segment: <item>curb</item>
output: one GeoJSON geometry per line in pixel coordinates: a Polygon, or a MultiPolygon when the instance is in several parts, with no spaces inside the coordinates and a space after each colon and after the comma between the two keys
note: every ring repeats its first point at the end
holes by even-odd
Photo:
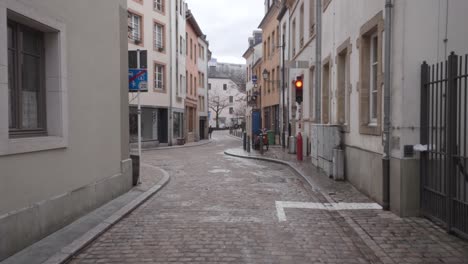
{"type": "MultiPolygon", "coordinates": [[[[321,191],[320,190],[320,189],[313,186],[317,186],[312,182],[311,182],[309,178],[302,174],[299,170],[295,168],[294,164],[290,163],[291,162],[283,161],[278,159],[259,157],[254,156],[250,156],[240,155],[227,152],[229,151],[224,151],[224,154],[230,156],[240,158],[256,160],[265,161],[279,164],[287,166],[295,173],[305,180],[310,186],[313,190],[321,191]]],[[[321,192],[327,199],[327,200],[332,198],[321,192]]]]}
{"type": "Polygon", "coordinates": [[[64,247],[57,253],[41,264],[60,264],[67,263],[75,255],[91,243],[117,223],[136,209],[167,185],[170,180],[170,176],[169,173],[161,168],[146,164],[146,165],[159,170],[164,174],[163,178],[154,186],[123,207],[99,224],[71,243],[64,247]]]}
{"type": "Polygon", "coordinates": [[[242,138],[241,137],[237,137],[230,134],[227,135],[227,136],[237,140],[240,140],[241,142],[242,138]]]}
{"type": "MultiPolygon", "coordinates": [[[[340,211],[336,211],[345,221],[357,234],[363,241],[374,253],[375,257],[379,259],[383,263],[395,263],[374,241],[353,219],[346,214],[340,211]]],[[[326,199],[328,203],[334,203],[334,200],[327,194],[323,192],[318,188],[314,187],[313,182],[301,172],[297,169],[296,169],[292,163],[276,159],[270,158],[259,157],[242,155],[230,153],[227,149],[223,154],[230,156],[240,158],[257,160],[275,163],[285,165],[292,169],[294,173],[295,173],[305,180],[310,186],[314,190],[318,191],[326,199]]]]}
{"type": "Polygon", "coordinates": [[[151,151],[164,150],[171,149],[188,148],[202,146],[210,144],[214,142],[215,141],[211,139],[211,140],[199,144],[189,145],[188,146],[184,145],[180,146],[176,146],[160,147],[156,148],[142,149],[143,152],[151,151]]]}

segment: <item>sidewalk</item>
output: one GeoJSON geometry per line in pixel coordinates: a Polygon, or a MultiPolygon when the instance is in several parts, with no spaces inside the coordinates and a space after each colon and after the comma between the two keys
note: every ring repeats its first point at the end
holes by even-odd
{"type": "MultiPolygon", "coordinates": [[[[426,219],[417,217],[401,218],[389,211],[375,210],[358,211],[354,210],[336,211],[350,232],[355,232],[364,243],[373,251],[368,254],[372,253],[379,258],[378,263],[468,263],[468,242],[446,233],[441,227],[426,219]]],[[[296,156],[289,154],[279,146],[271,146],[262,156],[259,152],[253,150],[249,154],[241,148],[228,149],[223,153],[227,155],[240,158],[246,158],[278,163],[288,166],[314,189],[320,192],[328,203],[369,203],[374,202],[347,182],[338,182],[330,179],[325,175],[306,158],[301,162],[297,161],[296,156]]]]}
{"type": "Polygon", "coordinates": [[[156,193],[166,185],[170,178],[167,172],[159,168],[147,164],[141,163],[141,184],[135,187],[125,194],[124,194],[86,215],[78,219],[69,225],[28,247],[0,263],[3,264],[31,264],[38,263],[55,264],[64,263],[68,260],[75,254],[123,218],[156,193]]]}

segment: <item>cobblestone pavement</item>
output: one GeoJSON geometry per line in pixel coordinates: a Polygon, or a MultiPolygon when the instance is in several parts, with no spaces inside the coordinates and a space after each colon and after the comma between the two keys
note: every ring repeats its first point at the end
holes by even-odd
{"type": "Polygon", "coordinates": [[[74,259],[71,263],[266,263],[468,263],[468,248],[467,243],[446,234],[436,226],[423,219],[401,219],[390,213],[377,210],[344,211],[301,209],[286,209],[287,221],[279,223],[274,202],[281,201],[327,203],[330,197],[348,202],[371,202],[346,183],[337,183],[340,188],[333,189],[334,183],[327,179],[315,179],[320,186],[312,188],[285,166],[271,163],[229,157],[223,154],[225,149],[236,147],[240,142],[217,131],[213,135],[216,141],[208,145],[186,149],[177,149],[145,153],[143,163],[165,168],[171,175],[171,182],[161,191],[143,205],[104,234],[74,259]],[[326,193],[328,185],[331,193],[326,193]]]}

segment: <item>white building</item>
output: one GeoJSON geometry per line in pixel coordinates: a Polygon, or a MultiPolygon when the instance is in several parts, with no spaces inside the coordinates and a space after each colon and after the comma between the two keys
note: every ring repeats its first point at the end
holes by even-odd
{"type": "Polygon", "coordinates": [[[209,120],[208,115],[209,111],[208,104],[208,62],[210,58],[209,44],[206,38],[198,38],[198,45],[199,49],[198,54],[199,58],[197,62],[199,72],[199,76],[198,78],[199,82],[198,93],[198,110],[199,122],[198,127],[199,135],[199,139],[208,139],[208,132],[209,120]]]}
{"type": "Polygon", "coordinates": [[[219,128],[226,128],[241,124],[245,117],[246,101],[245,93],[241,92],[239,86],[229,78],[210,78],[208,79],[209,95],[209,100],[210,116],[209,125],[214,128],[217,128],[217,123],[216,118],[218,113],[219,128]]]}
{"type": "MultiPolygon", "coordinates": [[[[172,1],[158,0],[147,1],[139,0],[127,0],[128,5],[129,25],[131,31],[129,35],[129,50],[133,51],[138,49],[147,51],[148,91],[141,94],[142,116],[142,140],[147,145],[157,145],[161,143],[172,144],[173,138],[183,137],[184,123],[185,73],[185,58],[186,52],[185,37],[185,17],[187,6],[183,0],[172,1]]],[[[131,138],[132,142],[136,141],[137,133],[137,123],[136,106],[137,102],[136,93],[130,93],[129,98],[131,106],[131,138]]],[[[137,67],[136,62],[131,60],[130,67],[137,67]]]]}
{"type": "Polygon", "coordinates": [[[243,55],[246,60],[246,66],[247,70],[246,79],[246,94],[248,102],[246,110],[246,127],[247,135],[252,139],[252,110],[260,108],[260,96],[259,83],[260,83],[258,78],[262,78],[261,74],[260,74],[255,71],[261,67],[254,67],[261,61],[263,52],[262,39],[262,31],[258,30],[255,30],[252,37],[249,38],[249,47],[243,55]]]}
{"type": "Polygon", "coordinates": [[[129,190],[132,185],[132,163],[129,158],[128,111],[127,6],[125,0],[82,0],[78,1],[32,0],[13,1],[0,0],[0,261],[35,242],[62,228],[71,222],[129,190]],[[17,71],[15,62],[21,63],[28,71],[17,71]],[[37,45],[22,45],[26,39],[37,45]]]}
{"type": "MultiPolygon", "coordinates": [[[[415,0],[407,1],[364,0],[348,1],[333,0],[319,1],[291,0],[284,2],[289,10],[290,46],[290,59],[295,66],[289,72],[289,84],[298,76],[304,76],[304,99],[301,116],[296,112],[296,132],[301,132],[311,139],[312,162],[331,175],[333,164],[333,149],[342,149],[344,153],[346,179],[359,189],[381,204],[402,216],[417,215],[424,203],[430,203],[430,197],[420,201],[420,190],[424,190],[424,195],[430,191],[422,185],[420,167],[419,154],[412,153],[413,146],[420,143],[421,97],[421,65],[424,60],[433,63],[445,61],[452,50],[461,55],[468,53],[468,36],[465,11],[468,7],[468,1],[415,0]],[[320,43],[319,57],[316,56],[316,43],[320,43]],[[388,121],[388,131],[384,130],[386,117],[388,121]],[[386,11],[391,12],[391,17],[386,17],[386,11]],[[386,86],[390,96],[385,97],[386,86]],[[320,86],[315,86],[318,77],[320,86]],[[387,72],[385,65],[390,62],[387,72]],[[385,10],[387,2],[391,3],[385,10]],[[321,27],[322,34],[317,33],[321,27]],[[384,44],[385,40],[389,41],[388,45],[384,44]]],[[[293,90],[289,104],[296,105],[293,90]]],[[[468,201],[463,196],[460,200],[468,201]]],[[[290,117],[294,120],[293,111],[290,117]]]]}

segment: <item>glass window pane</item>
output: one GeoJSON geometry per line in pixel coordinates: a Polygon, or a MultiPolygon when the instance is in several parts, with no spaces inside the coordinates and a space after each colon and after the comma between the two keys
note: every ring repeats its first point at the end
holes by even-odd
{"type": "Polygon", "coordinates": [[[8,27],[8,48],[13,48],[14,44],[14,33],[13,29],[9,24],[8,27]]]}
{"type": "Polygon", "coordinates": [[[11,50],[9,50],[8,53],[8,76],[9,98],[9,128],[17,128],[16,119],[17,113],[16,108],[17,110],[17,95],[15,89],[15,69],[16,65],[15,61],[14,56],[15,53],[11,50]]]}
{"type": "Polygon", "coordinates": [[[35,32],[31,30],[27,29],[24,29],[22,33],[23,41],[22,40],[23,47],[23,51],[31,54],[40,55],[41,53],[41,44],[42,42],[41,33],[35,32]]]}
{"type": "Polygon", "coordinates": [[[40,75],[40,59],[28,55],[24,55],[23,58],[22,90],[22,105],[21,103],[22,111],[22,127],[26,129],[34,129],[40,127],[39,120],[39,106],[40,108],[39,100],[40,84],[41,80],[40,75]]]}
{"type": "Polygon", "coordinates": [[[377,36],[373,36],[372,39],[372,43],[373,41],[372,45],[373,49],[372,47],[373,57],[373,62],[377,62],[378,60],[378,40],[377,36]]]}
{"type": "Polygon", "coordinates": [[[377,118],[377,93],[376,91],[372,93],[372,118],[375,119],[377,118]]]}

